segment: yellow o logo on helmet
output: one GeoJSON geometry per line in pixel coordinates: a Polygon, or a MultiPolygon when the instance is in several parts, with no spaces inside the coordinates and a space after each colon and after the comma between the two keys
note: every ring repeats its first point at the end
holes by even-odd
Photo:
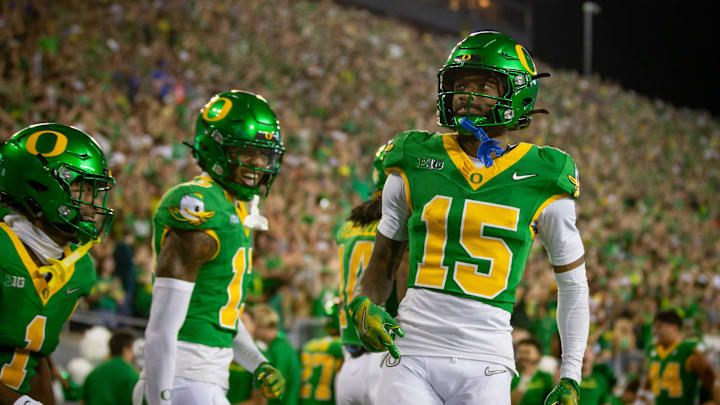
{"type": "Polygon", "coordinates": [[[534,63],[529,56],[529,54],[526,56],[527,51],[519,44],[515,44],[515,49],[518,56],[519,60],[522,65],[530,74],[535,75],[537,74],[537,69],[536,71],[534,63]],[[532,64],[532,68],[528,65],[528,60],[532,64]]]}
{"type": "Polygon", "coordinates": [[[232,101],[225,97],[219,97],[216,99],[212,99],[206,106],[203,111],[202,115],[204,120],[212,122],[221,120],[227,116],[232,107],[232,101]],[[217,111],[216,106],[222,102],[222,104],[219,111],[217,111]]]}
{"type": "Polygon", "coordinates": [[[59,132],[50,130],[43,130],[31,134],[28,138],[26,144],[26,150],[30,153],[34,155],[40,154],[45,157],[50,157],[57,156],[63,153],[66,149],[68,141],[65,135],[59,132]],[[40,138],[44,134],[53,134],[55,137],[54,147],[48,152],[39,152],[37,149],[37,144],[40,138]]]}

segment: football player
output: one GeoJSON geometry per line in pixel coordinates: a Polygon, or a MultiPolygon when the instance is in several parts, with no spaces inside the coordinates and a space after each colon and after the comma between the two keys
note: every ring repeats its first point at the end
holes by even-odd
{"type": "MultiPolygon", "coordinates": [[[[356,280],[368,264],[372,250],[378,224],[382,214],[382,190],[387,178],[382,166],[382,160],[387,145],[382,145],[376,153],[373,164],[373,182],[375,186],[375,192],[372,197],[353,209],[350,216],[336,235],[336,242],[338,247],[340,268],[340,296],[344,305],[340,315],[341,338],[345,360],[336,380],[336,397],[338,405],[353,405],[374,404],[380,373],[381,353],[368,352],[363,346],[352,323],[348,322],[347,306],[352,300],[356,280]]],[[[407,277],[407,262],[398,271],[398,281],[386,305],[386,311],[392,315],[397,315],[398,298],[404,296],[407,277]]]]}
{"type": "Polygon", "coordinates": [[[258,350],[240,320],[244,305],[247,275],[251,271],[252,249],[251,228],[266,226],[266,219],[256,214],[258,197],[266,197],[280,168],[284,150],[277,118],[263,97],[248,92],[234,90],[215,95],[203,108],[196,122],[193,154],[204,173],[191,181],[171,188],[163,197],[153,217],[153,242],[156,255],[155,276],[149,322],[145,334],[144,359],[145,368],[134,393],[134,403],[139,404],[143,393],[149,405],[164,404],[226,404],[225,392],[228,388],[229,365],[233,359],[244,368],[254,373],[255,382],[261,386],[266,397],[273,398],[282,396],[284,387],[283,378],[258,350]],[[249,215],[244,203],[253,199],[249,215]]]}
{"type": "Polygon", "coordinates": [[[588,290],[582,241],[575,224],[575,200],[579,194],[578,174],[572,157],[558,149],[523,143],[502,147],[499,138],[508,130],[523,129],[530,124],[541,76],[527,50],[510,37],[497,31],[474,32],[456,45],[438,75],[438,123],[457,132],[444,135],[414,130],[397,135],[384,151],[384,169],[390,174],[383,190],[382,213],[370,262],[358,281],[349,311],[366,349],[376,351],[388,350],[395,360],[383,366],[378,394],[379,404],[410,403],[437,404],[510,404],[510,382],[515,371],[510,322],[516,291],[535,235],[539,236],[548,252],[558,286],[557,321],[562,344],[561,379],[545,400],[545,404],[577,404],[577,388],[581,378],[581,366],[589,328],[588,290]],[[390,295],[394,274],[400,260],[400,253],[409,242],[410,272],[408,290],[399,308],[398,323],[378,306],[390,295]]]}
{"type": "Polygon", "coordinates": [[[342,343],[339,336],[339,321],[340,303],[338,297],[334,297],[325,303],[326,322],[324,328],[325,336],[313,339],[304,344],[301,351],[301,360],[303,369],[301,377],[300,398],[300,405],[333,405],[337,404],[335,385],[336,377],[343,363],[344,356],[342,349],[342,343]]]}
{"type": "Polygon", "coordinates": [[[90,294],[96,278],[94,266],[87,251],[105,235],[112,223],[114,212],[107,207],[107,194],[115,182],[110,173],[104,154],[93,138],[76,128],[52,123],[31,125],[18,132],[0,146],[0,197],[3,205],[0,226],[0,320],[0,403],[29,405],[54,402],[51,386],[49,356],[57,346],[61,329],[76,307],[79,299],[90,294]]]}
{"type": "Polygon", "coordinates": [[[696,341],[682,339],[682,318],[673,310],[667,310],[658,313],[655,317],[652,330],[655,339],[655,343],[648,352],[649,361],[645,377],[638,395],[645,403],[659,405],[667,405],[705,403],[712,400],[715,381],[714,371],[707,357],[703,354],[704,348],[702,344],[696,341]]]}

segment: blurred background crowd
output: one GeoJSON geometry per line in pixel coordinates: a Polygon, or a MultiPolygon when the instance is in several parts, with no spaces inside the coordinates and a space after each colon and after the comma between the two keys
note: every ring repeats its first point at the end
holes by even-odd
{"type": "MultiPolygon", "coordinates": [[[[333,233],[352,208],[371,194],[370,172],[374,151],[395,134],[408,129],[436,130],[436,72],[459,37],[438,35],[362,10],[340,6],[330,1],[259,0],[227,1],[154,0],[149,2],[121,1],[62,1],[10,0],[0,2],[0,138],[5,139],[27,124],[54,121],[79,127],[95,137],[106,152],[117,183],[109,204],[118,212],[111,236],[92,250],[99,281],[92,295],[72,321],[141,328],[150,308],[152,257],[150,242],[152,212],[166,188],[200,173],[183,141],[192,139],[197,111],[214,94],[234,87],[262,94],[279,116],[287,151],[281,171],[260,211],[269,219],[270,230],[256,235],[253,288],[247,304],[268,303],[280,315],[280,325],[297,349],[306,340],[299,327],[322,315],[324,301],[337,289],[337,257],[333,233]]],[[[633,379],[642,367],[643,352],[651,341],[652,316],[660,309],[675,308],[683,313],[685,334],[705,341],[713,365],[720,368],[720,215],[716,198],[720,184],[720,123],[706,112],[680,108],[627,91],[614,83],[553,68],[538,60],[541,70],[553,75],[542,81],[537,106],[548,109],[551,115],[537,116],[528,130],[509,134],[504,141],[553,145],[570,153],[578,164],[582,183],[577,222],[584,239],[591,296],[591,344],[597,360],[610,366],[621,387],[633,379]]],[[[551,360],[560,354],[555,319],[556,294],[554,276],[541,244],[537,243],[528,263],[512,320],[516,328],[539,339],[544,355],[551,360]]]]}

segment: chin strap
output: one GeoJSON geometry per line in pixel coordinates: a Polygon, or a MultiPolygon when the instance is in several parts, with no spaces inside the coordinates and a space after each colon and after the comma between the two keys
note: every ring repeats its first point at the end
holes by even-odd
{"type": "Polygon", "coordinates": [[[491,167],[494,163],[491,155],[494,151],[497,157],[502,156],[503,150],[498,140],[489,138],[482,128],[474,126],[470,120],[466,117],[462,117],[460,123],[464,128],[472,133],[475,137],[481,141],[481,143],[477,151],[477,158],[487,167],[491,167]]]}
{"type": "Polygon", "coordinates": [[[50,273],[52,275],[48,283],[48,287],[52,288],[57,284],[66,282],[67,278],[67,268],[71,266],[87,253],[94,244],[100,243],[100,238],[97,238],[86,243],[73,251],[62,259],[60,260],[48,258],[49,265],[40,267],[38,271],[42,274],[50,273]]]}

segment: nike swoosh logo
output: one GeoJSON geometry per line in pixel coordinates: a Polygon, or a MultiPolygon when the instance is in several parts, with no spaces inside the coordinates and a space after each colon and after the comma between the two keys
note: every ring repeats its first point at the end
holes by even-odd
{"type": "Polygon", "coordinates": [[[367,333],[369,330],[370,329],[365,326],[365,320],[367,311],[367,307],[363,308],[362,322],[361,325],[361,331],[363,335],[367,334],[367,333]]]}
{"type": "Polygon", "coordinates": [[[66,291],[67,294],[69,295],[74,293],[80,290],[80,288],[69,289],[69,287],[66,291]]]}
{"type": "Polygon", "coordinates": [[[530,178],[536,176],[537,176],[537,174],[519,175],[518,176],[517,172],[514,172],[512,176],[512,179],[515,180],[520,180],[530,178]]]}
{"type": "Polygon", "coordinates": [[[487,366],[484,372],[485,376],[491,376],[493,375],[505,373],[507,371],[506,369],[496,370],[490,370],[487,366]]]}

